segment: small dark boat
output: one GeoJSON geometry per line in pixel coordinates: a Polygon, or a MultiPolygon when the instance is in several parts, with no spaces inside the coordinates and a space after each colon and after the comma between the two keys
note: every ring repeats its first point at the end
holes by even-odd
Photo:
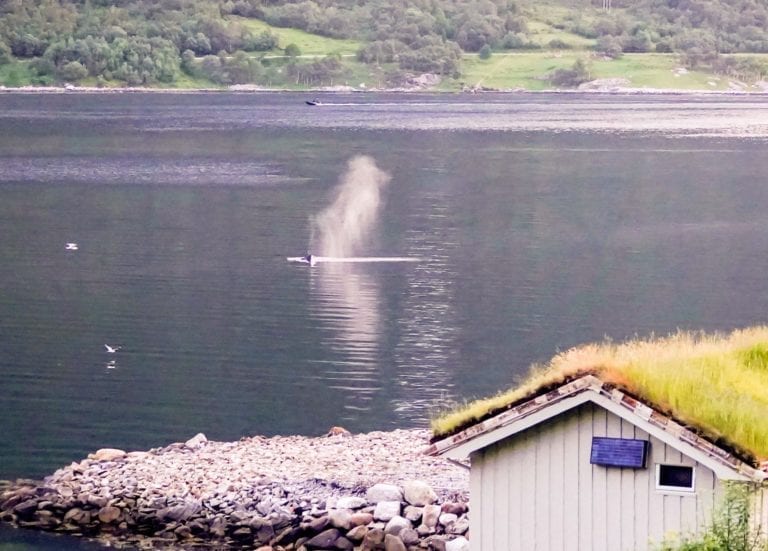
{"type": "Polygon", "coordinates": [[[316,99],[312,99],[314,100],[306,100],[305,102],[307,105],[316,106],[321,104],[320,100],[316,99]]]}

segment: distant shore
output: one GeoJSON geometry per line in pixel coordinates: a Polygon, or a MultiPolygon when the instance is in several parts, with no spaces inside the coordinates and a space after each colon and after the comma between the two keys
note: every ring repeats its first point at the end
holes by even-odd
{"type": "Polygon", "coordinates": [[[321,88],[302,90],[269,88],[247,85],[236,85],[224,88],[163,88],[141,87],[98,87],[76,86],[34,86],[12,87],[0,86],[0,94],[139,94],[143,93],[162,94],[242,93],[271,93],[322,94],[354,93],[367,94],[381,93],[467,95],[500,94],[508,93],[537,95],[546,94],[645,95],[666,95],[715,97],[719,96],[758,97],[768,97],[768,89],[754,90],[726,90],[637,88],[607,85],[602,86],[598,83],[587,83],[591,86],[569,89],[528,90],[520,88],[510,89],[455,90],[440,90],[429,88],[409,88],[363,89],[346,87],[321,88]]]}

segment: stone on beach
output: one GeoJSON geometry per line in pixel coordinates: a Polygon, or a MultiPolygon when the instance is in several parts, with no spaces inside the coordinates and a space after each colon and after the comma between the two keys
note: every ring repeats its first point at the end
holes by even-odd
{"type": "Polygon", "coordinates": [[[364,498],[357,496],[343,496],[337,500],[336,507],[340,509],[350,509],[354,510],[359,509],[364,507],[368,504],[368,500],[364,498]]]}
{"type": "Polygon", "coordinates": [[[384,501],[401,501],[403,497],[402,491],[399,487],[392,484],[387,484],[379,483],[368,489],[366,493],[366,499],[370,502],[375,504],[384,501]]]}
{"type": "Polygon", "coordinates": [[[403,512],[403,516],[407,519],[412,522],[416,522],[420,520],[422,516],[423,512],[423,508],[414,506],[413,505],[409,505],[405,507],[403,512]]]}
{"type": "Polygon", "coordinates": [[[438,521],[441,526],[448,528],[452,527],[458,519],[458,515],[451,513],[442,513],[439,517],[438,521]]]}
{"type": "Polygon", "coordinates": [[[433,530],[437,527],[439,521],[439,517],[441,513],[441,507],[434,505],[429,505],[424,507],[422,517],[422,522],[428,529],[433,530]]]}
{"type": "Polygon", "coordinates": [[[463,537],[460,537],[453,540],[446,542],[445,547],[446,551],[469,551],[469,543],[467,539],[463,537]]]}
{"type": "Polygon", "coordinates": [[[412,528],[411,522],[403,517],[396,515],[391,518],[387,523],[384,529],[385,534],[399,535],[402,531],[408,528],[412,528]]]}
{"type": "Polygon", "coordinates": [[[412,480],[410,481],[406,481],[403,487],[404,499],[410,504],[416,506],[423,506],[433,504],[438,498],[433,489],[425,482],[417,480],[412,480]]]}
{"type": "Polygon", "coordinates": [[[370,524],[373,520],[373,514],[366,512],[355,512],[350,517],[350,522],[353,526],[357,526],[370,524]]]}
{"type": "Polygon", "coordinates": [[[121,515],[122,511],[118,507],[110,506],[105,506],[99,510],[98,515],[99,521],[105,524],[111,523],[119,519],[121,515]]]}
{"type": "Polygon", "coordinates": [[[33,513],[38,509],[38,501],[33,498],[22,502],[13,507],[13,512],[22,517],[26,517],[31,515],[33,513]]]}
{"type": "Polygon", "coordinates": [[[407,551],[405,546],[403,542],[397,536],[390,534],[386,534],[384,541],[384,551],[407,551]]]}
{"type": "Polygon", "coordinates": [[[330,511],[328,515],[330,525],[337,528],[345,530],[349,530],[352,526],[351,518],[352,514],[349,510],[343,509],[336,509],[330,511]]]}
{"type": "Polygon", "coordinates": [[[394,517],[400,515],[401,509],[401,505],[400,501],[381,501],[377,504],[373,514],[374,520],[384,521],[384,522],[388,521],[394,517]]]}
{"type": "Polygon", "coordinates": [[[188,448],[192,450],[199,449],[202,445],[208,441],[206,437],[203,433],[198,433],[193,437],[186,441],[184,445],[188,448]]]}
{"type": "Polygon", "coordinates": [[[120,459],[126,456],[126,452],[122,450],[118,449],[110,448],[104,448],[98,450],[92,454],[89,454],[88,459],[96,461],[113,461],[117,459],[120,459]]]}
{"type": "Polygon", "coordinates": [[[363,549],[373,549],[377,546],[383,543],[385,536],[384,531],[379,528],[373,528],[368,531],[363,540],[362,545],[363,549]]]}
{"type": "Polygon", "coordinates": [[[340,534],[338,529],[332,528],[326,530],[315,536],[305,543],[307,546],[312,547],[325,549],[333,547],[340,534]]]}
{"type": "Polygon", "coordinates": [[[347,538],[355,542],[362,541],[368,532],[368,526],[358,525],[351,529],[347,534],[347,538]]]}

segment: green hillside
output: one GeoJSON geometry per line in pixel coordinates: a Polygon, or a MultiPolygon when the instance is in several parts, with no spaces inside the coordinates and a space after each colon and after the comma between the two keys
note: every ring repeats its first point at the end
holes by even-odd
{"type": "Polygon", "coordinates": [[[375,0],[363,2],[345,0],[45,0],[38,2],[0,0],[0,83],[6,86],[79,84],[100,86],[217,87],[239,84],[298,89],[346,85],[374,88],[408,86],[414,76],[429,72],[440,77],[439,89],[454,90],[463,88],[524,89],[569,88],[594,79],[620,79],[623,86],[665,88],[721,90],[736,86],[747,90],[758,89],[768,68],[768,4],[761,0],[523,0],[375,0]]]}

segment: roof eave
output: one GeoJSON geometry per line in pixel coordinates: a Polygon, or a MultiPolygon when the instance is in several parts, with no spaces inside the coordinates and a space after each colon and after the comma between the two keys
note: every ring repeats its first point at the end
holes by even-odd
{"type": "Polygon", "coordinates": [[[590,374],[571,381],[549,392],[535,397],[497,415],[470,426],[456,434],[434,442],[425,452],[431,455],[443,455],[456,459],[466,458],[473,452],[520,432],[587,402],[593,402],[630,422],[713,470],[720,479],[762,482],[768,478],[768,472],[753,467],[732,454],[622,391],[590,374]]]}

